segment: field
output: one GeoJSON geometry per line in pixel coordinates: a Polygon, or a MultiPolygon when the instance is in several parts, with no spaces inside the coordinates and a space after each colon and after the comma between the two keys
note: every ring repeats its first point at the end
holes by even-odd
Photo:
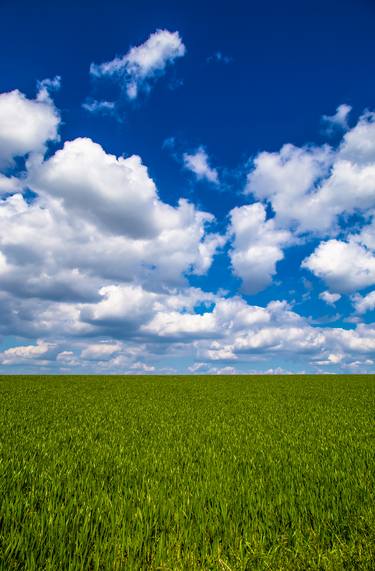
{"type": "Polygon", "coordinates": [[[308,570],[375,569],[374,433],[375,381],[371,376],[294,377],[0,377],[0,570],[72,571],[109,570],[261,570],[308,570]]]}

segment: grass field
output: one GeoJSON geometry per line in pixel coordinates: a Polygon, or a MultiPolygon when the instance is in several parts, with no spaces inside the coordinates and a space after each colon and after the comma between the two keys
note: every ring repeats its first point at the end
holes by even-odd
{"type": "Polygon", "coordinates": [[[374,377],[298,377],[0,377],[0,570],[118,570],[122,569],[203,570],[311,569],[330,570],[375,568],[374,436],[375,384],[374,377]]]}

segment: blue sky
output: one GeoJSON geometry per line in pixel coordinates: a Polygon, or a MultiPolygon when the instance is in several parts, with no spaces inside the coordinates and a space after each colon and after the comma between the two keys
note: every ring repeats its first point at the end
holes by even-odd
{"type": "Polygon", "coordinates": [[[0,372],[43,372],[132,373],[375,372],[375,122],[374,5],[373,1],[199,2],[5,2],[1,5],[0,123],[0,372]]]}

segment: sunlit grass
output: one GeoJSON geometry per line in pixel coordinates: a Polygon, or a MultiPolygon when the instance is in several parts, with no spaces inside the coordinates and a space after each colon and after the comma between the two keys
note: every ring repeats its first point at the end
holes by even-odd
{"type": "Polygon", "coordinates": [[[372,377],[313,377],[72,377],[4,377],[0,379],[0,552],[1,570],[54,570],[231,569],[309,570],[375,569],[374,440],[375,382],[372,377]]]}

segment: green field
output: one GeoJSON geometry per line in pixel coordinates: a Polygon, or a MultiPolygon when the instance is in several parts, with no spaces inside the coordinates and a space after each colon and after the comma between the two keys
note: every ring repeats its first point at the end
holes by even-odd
{"type": "Polygon", "coordinates": [[[330,570],[375,568],[374,434],[375,380],[371,376],[334,377],[0,377],[0,570],[92,570],[149,569],[174,570],[311,569],[330,570]]]}

